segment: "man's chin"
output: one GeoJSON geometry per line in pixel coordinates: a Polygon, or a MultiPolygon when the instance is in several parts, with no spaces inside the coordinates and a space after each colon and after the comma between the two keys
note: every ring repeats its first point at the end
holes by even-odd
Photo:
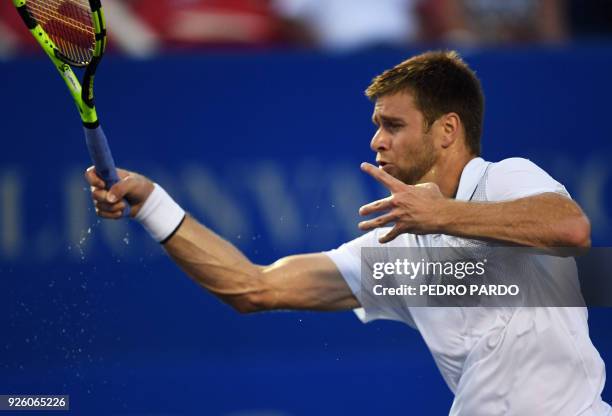
{"type": "Polygon", "coordinates": [[[397,178],[396,174],[396,170],[394,166],[390,164],[386,164],[383,166],[378,167],[381,169],[392,176],[397,178]]]}
{"type": "Polygon", "coordinates": [[[386,164],[383,166],[379,166],[379,169],[381,169],[393,177],[399,180],[408,185],[415,185],[422,181],[422,175],[417,175],[416,172],[408,172],[408,173],[400,171],[396,165],[390,164],[386,164]]]}
{"type": "Polygon", "coordinates": [[[411,185],[413,183],[409,183],[405,180],[406,178],[401,173],[399,169],[395,166],[390,164],[385,165],[378,168],[381,169],[393,177],[407,184],[411,185]]]}

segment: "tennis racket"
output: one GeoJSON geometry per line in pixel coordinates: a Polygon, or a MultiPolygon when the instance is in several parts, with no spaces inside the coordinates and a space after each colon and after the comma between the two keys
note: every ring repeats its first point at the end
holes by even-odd
{"type": "MultiPolygon", "coordinates": [[[[104,180],[108,189],[120,180],[117,172],[107,139],[100,125],[95,106],[93,85],[95,73],[104,53],[107,39],[103,11],[99,0],[12,0],[26,26],[49,57],[65,82],[77,106],[83,125],[88,150],[97,174],[104,180]],[[76,77],[73,67],[84,69],[82,83],[76,77]]],[[[129,203],[122,215],[129,215],[129,203]]]]}

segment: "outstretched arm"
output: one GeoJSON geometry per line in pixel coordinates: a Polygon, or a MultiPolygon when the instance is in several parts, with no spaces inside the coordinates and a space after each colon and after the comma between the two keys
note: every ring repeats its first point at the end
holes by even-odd
{"type": "Polygon", "coordinates": [[[234,246],[188,216],[177,233],[163,246],[173,259],[187,274],[204,288],[242,312],[279,309],[340,310],[357,308],[359,304],[332,261],[325,255],[320,253],[291,256],[279,260],[268,266],[261,266],[253,264],[234,246]]]}
{"type": "MultiPolygon", "coordinates": [[[[173,236],[164,243],[164,248],[181,269],[202,287],[242,313],[276,309],[340,310],[358,308],[359,304],[333,262],[326,255],[319,253],[291,256],[282,259],[266,267],[254,264],[229,242],[223,239],[188,215],[173,236]]],[[[97,214],[104,218],[120,218],[125,198],[132,206],[132,216],[136,216],[153,190],[152,182],[140,175],[122,170],[118,170],[122,180],[107,192],[102,181],[90,168],[84,175],[92,188],[92,194],[97,214]]]]}

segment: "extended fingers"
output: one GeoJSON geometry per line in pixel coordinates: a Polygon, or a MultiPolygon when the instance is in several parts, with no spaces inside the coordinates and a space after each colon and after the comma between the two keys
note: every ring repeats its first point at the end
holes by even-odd
{"type": "Polygon", "coordinates": [[[407,185],[402,182],[391,175],[382,169],[377,168],[373,165],[365,162],[360,165],[362,170],[370,175],[388,189],[392,192],[396,192],[403,189],[407,185]]]}
{"type": "Polygon", "coordinates": [[[359,215],[365,216],[376,212],[390,210],[393,205],[393,195],[385,198],[372,202],[363,206],[359,210],[359,215]]]}
{"type": "Polygon", "coordinates": [[[397,217],[395,213],[388,213],[370,220],[360,222],[358,225],[359,229],[363,231],[367,231],[384,226],[388,224],[397,220],[397,217]]]}

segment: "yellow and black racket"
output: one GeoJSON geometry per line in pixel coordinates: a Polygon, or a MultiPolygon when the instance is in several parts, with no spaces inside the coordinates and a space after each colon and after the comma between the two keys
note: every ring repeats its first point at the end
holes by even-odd
{"type": "MultiPolygon", "coordinates": [[[[103,12],[100,0],[12,0],[26,26],[49,57],[64,80],[76,104],[83,124],[88,150],[98,175],[105,181],[107,188],[115,184],[119,179],[109,146],[99,122],[95,107],[93,86],[95,73],[104,53],[107,39],[103,12]],[[81,84],[77,78],[72,68],[72,67],[85,69],[81,84]]],[[[124,215],[129,215],[129,205],[126,204],[124,215]]]]}

